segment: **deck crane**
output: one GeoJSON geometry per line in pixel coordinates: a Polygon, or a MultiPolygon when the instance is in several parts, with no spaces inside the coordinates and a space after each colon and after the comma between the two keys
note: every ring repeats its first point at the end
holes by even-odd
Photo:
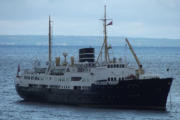
{"type": "Polygon", "coordinates": [[[139,75],[144,74],[144,71],[141,63],[140,62],[133,49],[127,38],[125,38],[125,40],[127,43],[131,52],[133,55],[133,56],[135,59],[138,66],[137,74],[139,75]]]}

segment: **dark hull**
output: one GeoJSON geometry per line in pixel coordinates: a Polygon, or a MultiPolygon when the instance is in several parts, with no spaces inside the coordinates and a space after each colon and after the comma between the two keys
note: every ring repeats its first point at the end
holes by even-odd
{"type": "Polygon", "coordinates": [[[168,95],[172,82],[172,78],[167,78],[165,79],[157,79],[135,80],[130,80],[120,81],[119,84],[115,85],[97,85],[93,84],[88,90],[76,90],[62,89],[50,88],[28,87],[24,87],[17,85],[16,84],[16,89],[19,95],[26,100],[39,101],[50,102],[64,104],[80,105],[95,106],[105,107],[118,108],[126,108],[147,109],[153,109],[166,110],[166,104],[168,95]]]}

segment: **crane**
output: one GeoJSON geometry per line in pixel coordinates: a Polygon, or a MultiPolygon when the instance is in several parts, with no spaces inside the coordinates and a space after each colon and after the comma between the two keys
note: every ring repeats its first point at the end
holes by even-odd
{"type": "Polygon", "coordinates": [[[138,75],[143,74],[144,74],[144,71],[141,63],[140,62],[133,49],[127,38],[125,38],[125,40],[127,43],[131,52],[133,55],[133,56],[135,59],[138,66],[138,71],[137,69],[138,75]]]}

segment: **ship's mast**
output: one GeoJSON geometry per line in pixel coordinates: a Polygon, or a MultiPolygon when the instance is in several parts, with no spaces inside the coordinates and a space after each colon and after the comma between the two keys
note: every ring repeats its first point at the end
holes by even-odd
{"type": "Polygon", "coordinates": [[[105,61],[107,64],[108,60],[108,55],[109,57],[108,52],[107,38],[107,32],[106,25],[107,21],[106,16],[106,4],[104,7],[104,19],[103,20],[104,24],[103,22],[104,26],[104,42],[105,48],[104,46],[105,50],[105,61]]]}
{"type": "Polygon", "coordinates": [[[108,46],[107,39],[107,20],[111,20],[112,19],[107,19],[106,16],[106,5],[104,5],[104,18],[103,19],[99,19],[103,21],[103,25],[104,29],[103,34],[104,32],[104,41],[99,54],[97,59],[97,63],[98,61],[100,56],[102,56],[102,53],[104,47],[104,58],[106,63],[108,63],[110,61],[109,56],[108,48],[109,50],[108,46]]]}
{"type": "Polygon", "coordinates": [[[51,28],[51,19],[49,15],[49,66],[51,63],[51,54],[52,50],[51,45],[52,47],[52,41],[51,28]]]}

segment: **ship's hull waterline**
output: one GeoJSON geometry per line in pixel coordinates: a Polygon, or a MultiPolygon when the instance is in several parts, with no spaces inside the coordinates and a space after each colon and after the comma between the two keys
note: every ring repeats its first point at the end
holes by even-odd
{"type": "Polygon", "coordinates": [[[24,100],[33,101],[41,101],[62,104],[78,105],[93,106],[102,107],[121,108],[125,108],[146,109],[151,109],[166,110],[166,104],[168,95],[172,82],[172,78],[166,78],[164,79],[154,79],[132,80],[127,80],[121,81],[116,85],[97,85],[93,84],[89,89],[85,90],[81,90],[79,89],[75,90],[65,89],[52,88],[30,87],[24,87],[17,85],[16,84],[16,89],[18,93],[24,100]]]}

